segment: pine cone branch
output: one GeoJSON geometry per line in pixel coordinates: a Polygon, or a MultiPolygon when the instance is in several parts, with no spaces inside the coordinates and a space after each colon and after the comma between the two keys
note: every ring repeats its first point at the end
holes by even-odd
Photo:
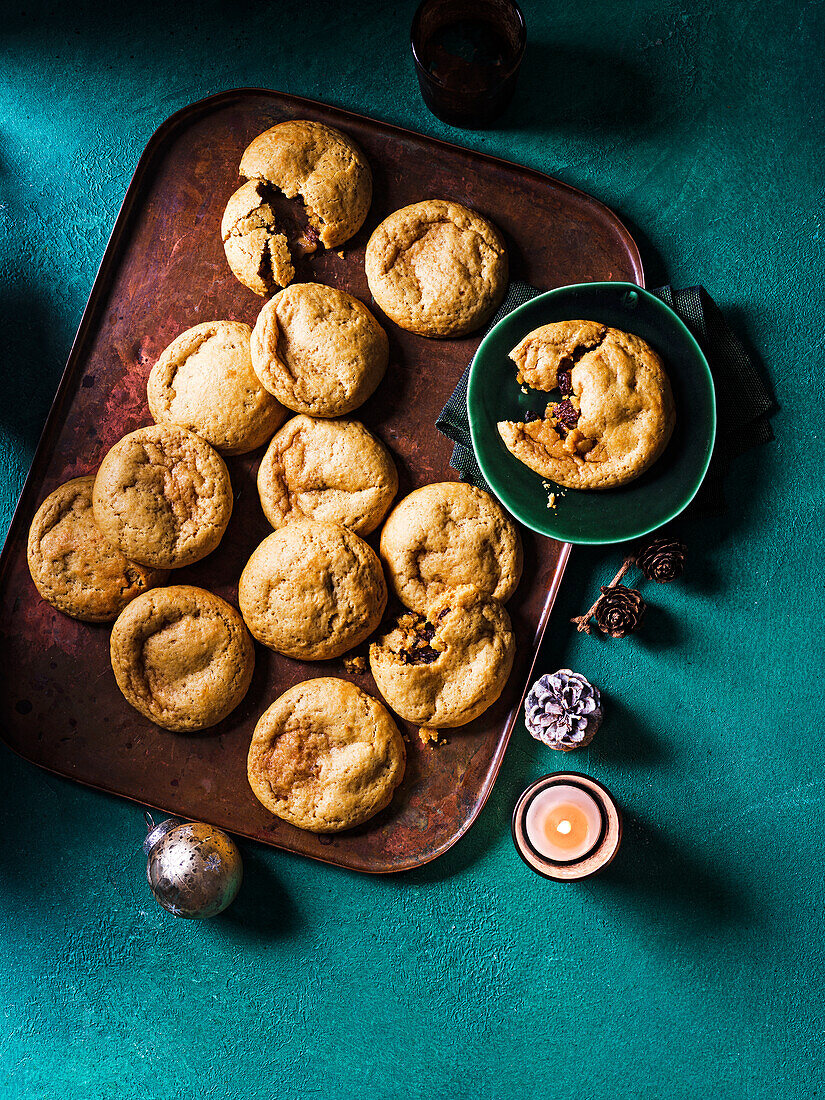
{"type": "MultiPolygon", "coordinates": [[[[595,614],[598,606],[602,599],[601,595],[584,615],[574,617],[570,621],[576,624],[578,632],[592,633],[592,627],[590,621],[595,614]]],[[[621,567],[613,579],[608,587],[616,586],[626,573],[635,563],[635,558],[631,556],[625,559],[621,567]]],[[[604,593],[604,587],[600,590],[604,593]]]]}
{"type": "Polygon", "coordinates": [[[687,548],[682,541],[673,537],[665,536],[657,539],[625,559],[619,571],[609,585],[601,586],[601,595],[586,613],[571,619],[579,632],[592,633],[591,619],[595,619],[596,626],[604,633],[615,638],[622,638],[638,629],[641,625],[646,607],[646,603],[637,589],[631,589],[619,583],[627,571],[635,566],[640,570],[645,578],[660,583],[666,583],[676,579],[684,572],[687,548]]]}

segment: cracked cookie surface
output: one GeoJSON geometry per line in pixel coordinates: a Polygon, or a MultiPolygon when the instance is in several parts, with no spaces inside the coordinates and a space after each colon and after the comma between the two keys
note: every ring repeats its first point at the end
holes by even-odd
{"type": "Polygon", "coordinates": [[[222,453],[230,455],[246,453],[264,444],[289,415],[286,409],[262,387],[252,367],[250,348],[251,328],[246,324],[229,321],[213,321],[194,326],[177,337],[164,351],[150,373],[147,385],[147,395],[150,411],[156,423],[176,424],[196,433],[222,453]]]}
{"type": "Polygon", "coordinates": [[[394,720],[382,704],[346,680],[330,677],[300,682],[278,698],[261,717],[254,732],[248,755],[247,774],[253,793],[270,812],[300,828],[321,833],[341,831],[363,823],[387,806],[404,775],[406,756],[404,742],[394,720]]]}
{"type": "Polygon", "coordinates": [[[228,471],[221,455],[195,433],[175,425],[151,425],[128,434],[112,447],[105,457],[96,476],[93,494],[94,519],[104,536],[131,559],[156,568],[174,569],[194,563],[214,550],[222,538],[232,512],[233,496],[228,471]]]}
{"type": "Polygon", "coordinates": [[[508,274],[507,253],[499,233],[488,221],[472,210],[448,200],[427,200],[395,211],[376,228],[367,245],[365,263],[370,290],[381,309],[402,328],[429,337],[463,336],[480,327],[498,308],[506,290],[508,274]]]}
{"type": "Polygon", "coordinates": [[[295,519],[309,518],[342,524],[363,537],[379,526],[397,491],[398,477],[393,459],[382,443],[357,421],[317,419],[300,414],[287,422],[274,436],[260,464],[257,481],[262,508],[271,525],[276,529],[295,519]]]}
{"type": "Polygon", "coordinates": [[[424,612],[431,601],[445,590],[467,584],[474,584],[483,598],[492,597],[504,603],[513,594],[520,578],[522,567],[522,547],[518,529],[488,492],[463,482],[444,482],[424,486],[405,497],[391,512],[381,532],[380,550],[390,585],[401,602],[413,610],[424,612]]]}
{"type": "Polygon", "coordinates": [[[241,617],[235,609],[211,592],[192,586],[180,585],[153,590],[135,599],[120,615],[113,628],[110,643],[111,662],[118,686],[129,703],[147,718],[166,729],[177,731],[195,731],[214,725],[228,715],[246,695],[254,670],[254,646],[241,617]]]}
{"type": "Polygon", "coordinates": [[[593,322],[577,320],[549,324],[531,332],[510,354],[518,369],[517,380],[541,391],[559,390],[563,400],[548,405],[544,415],[521,423],[505,421],[498,423],[499,434],[510,452],[533,471],[569,489],[605,489],[625,484],[643,474],[663,452],[675,426],[675,412],[670,383],[659,356],[645,341],[628,333],[593,322]]]}
{"type": "Polygon", "coordinates": [[[29,530],[27,556],[31,576],[41,597],[53,607],[74,618],[91,622],[112,622],[126,605],[142,593],[164,581],[167,572],[146,567],[130,560],[104,537],[94,520],[92,499],[95,477],[91,475],[73,479],[58,487],[40,505],[29,530]]]}
{"type": "Polygon", "coordinates": [[[293,521],[268,536],[252,554],[240,577],[239,600],[242,615],[254,637],[270,648],[289,657],[304,660],[322,660],[335,658],[364,641],[380,622],[386,604],[387,591],[381,564],[373,549],[357,535],[341,525],[304,519],[293,521]]]}
{"type": "Polygon", "coordinates": [[[317,122],[302,120],[291,120],[277,124],[254,139],[244,152],[240,165],[240,175],[251,180],[263,180],[275,186],[288,198],[300,197],[303,201],[310,224],[317,232],[321,243],[328,249],[337,248],[357,232],[366,217],[372,198],[372,174],[364,154],[354,141],[336,129],[317,122]]]}
{"type": "Polygon", "coordinates": [[[510,673],[515,652],[515,643],[508,614],[497,600],[485,600],[473,586],[464,586],[444,593],[429,605],[425,616],[412,611],[402,615],[396,627],[369,647],[370,669],[381,694],[398,714],[409,721],[436,728],[448,728],[466,724],[481,714],[498,699],[510,673]]]}
{"type": "Polygon", "coordinates": [[[228,264],[238,280],[259,296],[267,297],[290,284],[295,274],[287,237],[279,223],[276,214],[268,200],[266,183],[252,179],[242,185],[229,199],[222,218],[221,233],[228,264]]]}
{"type": "Polygon", "coordinates": [[[273,297],[261,310],[252,333],[251,350],[253,367],[262,385],[285,406],[293,411],[321,417],[336,417],[350,412],[367,400],[381,381],[388,364],[389,348],[387,335],[363,303],[343,291],[317,283],[293,284],[273,297]]]}

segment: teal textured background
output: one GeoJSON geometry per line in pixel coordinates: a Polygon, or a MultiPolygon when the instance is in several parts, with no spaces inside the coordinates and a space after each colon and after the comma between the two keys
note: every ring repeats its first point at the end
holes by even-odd
{"type": "Polygon", "coordinates": [[[776,443],[739,459],[727,483],[731,509],[723,519],[687,524],[691,569],[682,583],[644,588],[652,606],[645,633],[618,643],[575,635],[566,623],[616,570],[618,551],[575,551],[541,662],[543,670],[569,664],[604,687],[610,717],[592,747],[562,761],[517,729],[495,790],[472,833],[444,858],[404,877],[369,879],[247,844],[244,893],[225,915],[203,925],[174,921],[147,894],[138,807],[61,782],[0,749],[3,773],[0,903],[0,1098],[300,1098],[585,1097],[589,1100],[810,1097],[820,1093],[823,967],[822,616],[822,46],[825,29],[822,2],[525,1],[530,40],[516,101],[498,129],[477,133],[454,131],[429,116],[419,99],[407,47],[413,3],[308,3],[88,6],[4,2],[0,6],[0,247],[2,526],[6,529],[122,197],[143,146],[159,123],[185,103],[225,88],[254,84],[314,97],[533,166],[592,192],[617,210],[639,240],[650,285],[704,283],[761,358],[781,403],[776,443]],[[566,764],[590,773],[611,787],[627,811],[626,841],[615,867],[600,880],[564,887],[531,876],[511,847],[508,819],[518,793],[533,777],[566,764]]]}

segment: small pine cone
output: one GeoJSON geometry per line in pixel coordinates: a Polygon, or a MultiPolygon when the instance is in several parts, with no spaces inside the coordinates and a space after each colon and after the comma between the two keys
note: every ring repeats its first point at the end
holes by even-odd
{"type": "Polygon", "coordinates": [[[636,559],[638,565],[646,579],[662,583],[669,582],[681,576],[684,571],[687,548],[685,544],[679,540],[674,538],[663,537],[657,539],[638,553],[636,559]]]}
{"type": "Polygon", "coordinates": [[[599,690],[583,676],[568,669],[562,669],[552,674],[545,674],[533,685],[525,701],[525,724],[531,736],[560,751],[567,751],[588,745],[601,724],[602,716],[599,690]]]}
{"type": "Polygon", "coordinates": [[[646,604],[638,590],[628,588],[620,583],[612,586],[601,586],[602,598],[598,601],[594,614],[597,625],[601,631],[614,638],[622,638],[638,629],[643,619],[646,604]]]}

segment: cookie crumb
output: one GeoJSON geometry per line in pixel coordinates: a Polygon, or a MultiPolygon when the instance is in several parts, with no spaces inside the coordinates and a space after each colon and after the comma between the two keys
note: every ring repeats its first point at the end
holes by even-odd
{"type": "Polygon", "coordinates": [[[345,657],[343,661],[345,669],[350,674],[366,673],[366,658],[360,654],[356,656],[345,657]]]}
{"type": "Polygon", "coordinates": [[[423,745],[427,745],[428,743],[439,744],[439,732],[437,729],[421,726],[418,731],[418,735],[423,745]]]}
{"type": "Polygon", "coordinates": [[[344,259],[345,255],[344,251],[342,249],[341,251],[337,251],[336,255],[341,259],[344,259]]]}
{"type": "Polygon", "coordinates": [[[522,385],[520,388],[522,393],[529,395],[530,391],[526,386],[522,385]]]}
{"type": "Polygon", "coordinates": [[[556,506],[556,494],[551,492],[548,497],[547,508],[555,510],[556,506]]]}

